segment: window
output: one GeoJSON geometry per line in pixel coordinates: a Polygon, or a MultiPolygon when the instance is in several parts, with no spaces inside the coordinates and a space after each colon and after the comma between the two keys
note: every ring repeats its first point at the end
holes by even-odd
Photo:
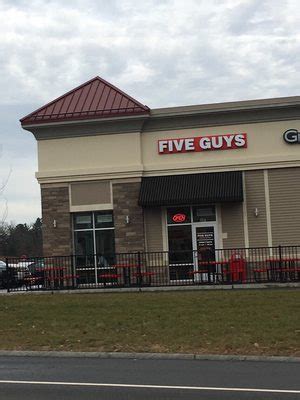
{"type": "Polygon", "coordinates": [[[95,216],[95,228],[114,228],[113,213],[111,212],[103,211],[105,212],[98,212],[94,214],[95,216]]]}
{"type": "Polygon", "coordinates": [[[74,228],[77,229],[91,229],[92,227],[92,214],[88,213],[84,213],[86,214],[78,214],[74,216],[74,228]]]}
{"type": "Polygon", "coordinates": [[[216,215],[215,206],[213,205],[211,206],[196,206],[192,207],[193,211],[193,222],[201,222],[212,221],[216,221],[216,215]]]}
{"type": "Polygon", "coordinates": [[[170,224],[175,224],[190,223],[191,221],[191,212],[190,207],[173,207],[167,209],[167,223],[170,224]]]}
{"type": "Polygon", "coordinates": [[[97,270],[110,269],[114,263],[115,243],[113,211],[100,211],[102,212],[79,213],[74,214],[73,218],[74,234],[74,243],[76,263],[76,267],[77,271],[86,284],[87,283],[97,282],[97,270]]]}
{"type": "Polygon", "coordinates": [[[97,212],[74,214],[74,228],[75,250],[76,255],[94,256],[96,254],[107,255],[111,255],[115,252],[114,239],[114,230],[113,211],[105,211],[103,212],[97,212]]]}

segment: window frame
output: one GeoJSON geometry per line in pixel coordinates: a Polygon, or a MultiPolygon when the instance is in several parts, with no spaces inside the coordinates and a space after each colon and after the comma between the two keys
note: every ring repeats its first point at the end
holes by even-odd
{"type": "Polygon", "coordinates": [[[166,223],[167,227],[171,226],[186,225],[198,224],[210,222],[213,223],[213,222],[217,223],[218,219],[218,215],[217,204],[211,204],[195,205],[196,204],[189,206],[169,206],[165,207],[166,223]],[[168,209],[173,208],[180,208],[187,207],[190,209],[190,214],[191,218],[190,222],[174,223],[169,223],[168,220],[168,209]],[[195,207],[214,207],[215,213],[215,218],[214,220],[204,221],[194,221],[193,208],[195,207]]]}
{"type": "MultiPolygon", "coordinates": [[[[105,231],[110,230],[115,231],[113,210],[103,210],[103,212],[108,212],[112,214],[112,218],[113,226],[109,227],[96,227],[96,214],[99,213],[99,210],[95,211],[85,212],[80,212],[72,213],[72,225],[73,243],[74,255],[77,256],[76,254],[75,235],[76,232],[92,232],[93,248],[93,254],[86,254],[86,256],[93,256],[94,258],[94,262],[96,268],[97,266],[97,255],[96,236],[96,232],[99,231],[105,231]],[[75,229],[75,217],[81,214],[90,214],[92,217],[92,227],[90,228],[75,229]]],[[[115,236],[114,238],[114,248],[115,246],[115,236]]],[[[115,247],[113,253],[115,254],[115,247]]]]}

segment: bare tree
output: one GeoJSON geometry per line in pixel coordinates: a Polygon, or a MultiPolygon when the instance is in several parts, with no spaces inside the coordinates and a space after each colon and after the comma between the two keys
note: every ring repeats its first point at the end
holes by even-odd
{"type": "MultiPolygon", "coordinates": [[[[5,178],[2,179],[2,182],[0,182],[0,225],[1,227],[6,220],[8,213],[8,202],[4,194],[5,189],[8,183],[10,176],[12,172],[12,169],[11,166],[5,178]]],[[[1,151],[2,149],[0,147],[0,157],[1,155],[1,151]]]]}
{"type": "MultiPolygon", "coordinates": [[[[4,226],[3,225],[6,220],[8,213],[8,202],[4,194],[5,189],[8,183],[10,176],[12,172],[12,167],[10,167],[8,173],[7,173],[5,178],[2,179],[2,183],[0,180],[0,226],[4,226]]],[[[3,146],[1,144],[0,146],[0,158],[1,158],[3,150],[3,146]]]]}

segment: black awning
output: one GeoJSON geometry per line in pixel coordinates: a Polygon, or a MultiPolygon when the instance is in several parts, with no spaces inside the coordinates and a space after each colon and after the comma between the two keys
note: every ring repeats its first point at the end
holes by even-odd
{"type": "Polygon", "coordinates": [[[181,175],[166,176],[148,177],[142,178],[141,187],[139,198],[139,205],[143,206],[184,205],[225,202],[232,202],[243,201],[243,195],[242,172],[238,171],[226,172],[208,173],[181,175]]]}

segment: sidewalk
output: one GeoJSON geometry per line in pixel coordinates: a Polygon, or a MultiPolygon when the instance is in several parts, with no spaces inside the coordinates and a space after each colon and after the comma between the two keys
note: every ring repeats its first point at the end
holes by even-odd
{"type": "Polygon", "coordinates": [[[177,291],[220,290],[235,290],[268,289],[295,288],[300,288],[300,282],[285,282],[281,283],[259,283],[243,284],[221,285],[205,285],[183,286],[169,286],[161,287],[157,286],[149,287],[135,287],[113,288],[89,288],[66,290],[26,290],[23,289],[14,291],[8,293],[6,289],[0,290],[0,295],[31,294],[47,294],[52,293],[63,294],[70,293],[68,294],[93,293],[107,293],[150,292],[164,292],[177,291]]]}
{"type": "Polygon", "coordinates": [[[2,350],[0,352],[0,356],[41,357],[63,357],[86,358],[94,358],[107,359],[111,358],[116,359],[148,359],[171,360],[195,360],[228,361],[240,361],[283,362],[287,362],[300,363],[300,357],[270,356],[231,355],[199,354],[169,353],[140,353],[132,352],[134,353],[124,352],[78,352],[56,351],[8,351],[2,350]]]}

